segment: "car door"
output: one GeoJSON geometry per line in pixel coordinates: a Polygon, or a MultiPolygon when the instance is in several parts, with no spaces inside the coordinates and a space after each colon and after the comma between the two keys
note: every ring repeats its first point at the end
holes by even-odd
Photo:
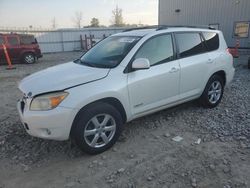
{"type": "Polygon", "coordinates": [[[203,90],[205,86],[204,85],[204,81],[208,74],[209,70],[211,67],[212,60],[206,52],[205,46],[201,36],[199,32],[190,32],[186,33],[175,33],[175,37],[178,50],[178,56],[181,70],[180,75],[180,99],[184,99],[188,98],[195,97],[200,94],[203,90]]]}
{"type": "Polygon", "coordinates": [[[19,59],[20,57],[19,58],[21,51],[20,44],[19,40],[17,36],[13,35],[14,36],[7,36],[7,49],[9,53],[11,59],[19,59]]]}
{"type": "MultiPolygon", "coordinates": [[[[207,50],[207,53],[211,61],[210,62],[211,66],[216,67],[214,66],[224,61],[224,54],[227,52],[224,50],[219,50],[220,43],[219,38],[219,34],[215,32],[202,32],[203,37],[205,41],[205,45],[207,50]]],[[[228,48],[227,47],[226,45],[224,49],[228,48]]],[[[222,43],[221,45],[223,45],[222,43]]]]}
{"type": "Polygon", "coordinates": [[[145,70],[138,70],[128,73],[128,87],[130,102],[131,110],[134,115],[146,112],[152,110],[156,109],[174,101],[178,100],[179,90],[179,85],[180,67],[178,62],[175,58],[175,52],[171,33],[162,35],[156,36],[146,41],[137,52],[132,60],[140,58],[145,58],[149,60],[150,64],[150,68],[145,70]]]}

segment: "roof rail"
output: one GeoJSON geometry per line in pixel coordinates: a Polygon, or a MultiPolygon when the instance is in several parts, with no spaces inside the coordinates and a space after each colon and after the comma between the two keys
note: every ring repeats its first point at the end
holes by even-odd
{"type": "Polygon", "coordinates": [[[157,29],[161,26],[159,25],[153,25],[151,26],[137,27],[126,29],[122,32],[127,32],[135,30],[149,29],[157,29]]]}
{"type": "Polygon", "coordinates": [[[158,28],[157,29],[157,30],[161,30],[166,29],[173,27],[179,27],[182,28],[180,27],[193,28],[199,28],[204,29],[217,30],[213,27],[208,25],[163,25],[158,28]]]}
{"type": "Polygon", "coordinates": [[[162,30],[175,27],[180,27],[181,29],[181,27],[185,28],[183,27],[190,28],[201,28],[206,29],[215,30],[217,29],[211,26],[205,25],[151,25],[153,26],[138,27],[130,28],[123,31],[123,32],[127,32],[136,30],[149,29],[156,29],[156,31],[161,30],[162,30]]]}

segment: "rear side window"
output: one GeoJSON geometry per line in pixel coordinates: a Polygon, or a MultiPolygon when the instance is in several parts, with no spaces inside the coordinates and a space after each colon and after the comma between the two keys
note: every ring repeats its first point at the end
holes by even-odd
{"type": "Polygon", "coordinates": [[[0,37],[0,45],[4,44],[4,38],[2,37],[0,37]]]}
{"type": "Polygon", "coordinates": [[[17,37],[7,37],[8,43],[13,46],[20,44],[18,42],[18,41],[17,37]]]}
{"type": "Polygon", "coordinates": [[[205,51],[201,37],[199,33],[177,33],[176,35],[175,33],[177,43],[179,48],[179,56],[182,58],[191,56],[199,54],[204,52],[205,51]]]}
{"type": "Polygon", "coordinates": [[[206,46],[208,51],[213,51],[218,49],[219,47],[219,37],[217,33],[209,32],[204,32],[203,35],[205,39],[206,43],[206,46]]]}
{"type": "Polygon", "coordinates": [[[36,38],[35,40],[34,36],[20,36],[20,43],[23,44],[35,44],[36,42],[36,38]]]}
{"type": "Polygon", "coordinates": [[[173,48],[172,39],[171,35],[167,34],[169,35],[164,35],[153,37],[155,38],[150,39],[144,43],[135,56],[135,59],[140,58],[147,58],[150,62],[150,64],[151,66],[163,63],[170,61],[174,59],[174,53],[173,48]]]}

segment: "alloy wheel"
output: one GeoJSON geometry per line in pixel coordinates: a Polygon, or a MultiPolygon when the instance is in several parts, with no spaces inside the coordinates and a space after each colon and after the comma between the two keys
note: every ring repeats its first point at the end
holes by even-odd
{"type": "Polygon", "coordinates": [[[220,99],[222,91],[222,86],[220,82],[218,81],[214,81],[210,86],[208,92],[208,98],[210,103],[213,104],[217,103],[220,99]]]}
{"type": "Polygon", "coordinates": [[[34,63],[35,59],[35,57],[33,55],[29,54],[30,55],[26,55],[25,58],[25,63],[26,61],[29,65],[30,64],[34,63]]]}
{"type": "Polygon", "coordinates": [[[98,148],[102,147],[106,145],[111,141],[115,134],[116,130],[116,123],[114,119],[111,115],[107,114],[99,114],[90,119],[85,127],[84,134],[84,138],[86,142],[89,146],[94,148],[98,148]]]}

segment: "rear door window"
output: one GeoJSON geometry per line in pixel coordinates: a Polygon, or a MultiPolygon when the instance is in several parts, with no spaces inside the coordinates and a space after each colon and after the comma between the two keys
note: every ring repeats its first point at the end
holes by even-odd
{"type": "Polygon", "coordinates": [[[12,36],[14,37],[10,36],[8,38],[7,36],[8,43],[12,46],[20,45],[19,44],[17,37],[12,36]]]}
{"type": "Polygon", "coordinates": [[[211,32],[203,32],[203,35],[206,42],[206,46],[208,51],[213,51],[218,49],[219,47],[219,37],[217,33],[211,32]]]}
{"type": "Polygon", "coordinates": [[[20,36],[20,43],[23,44],[35,44],[36,42],[36,38],[35,40],[34,36],[20,36]]]}
{"type": "Polygon", "coordinates": [[[204,46],[200,35],[199,33],[177,33],[175,34],[177,45],[178,43],[179,53],[179,57],[182,58],[183,58],[199,54],[205,52],[204,46]]]}

